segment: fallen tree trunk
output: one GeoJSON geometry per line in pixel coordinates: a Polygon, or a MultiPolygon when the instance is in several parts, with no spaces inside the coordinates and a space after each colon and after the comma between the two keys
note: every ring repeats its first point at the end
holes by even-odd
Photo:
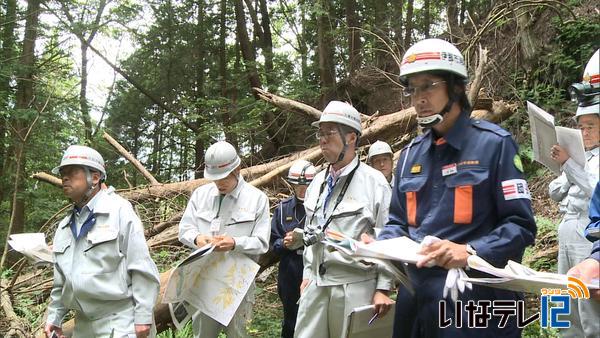
{"type": "Polygon", "coordinates": [[[8,292],[7,285],[2,281],[0,285],[0,302],[1,308],[4,313],[10,324],[10,327],[6,333],[5,331],[6,337],[23,337],[23,338],[27,336],[24,326],[20,317],[18,317],[14,311],[10,297],[8,292]]]}

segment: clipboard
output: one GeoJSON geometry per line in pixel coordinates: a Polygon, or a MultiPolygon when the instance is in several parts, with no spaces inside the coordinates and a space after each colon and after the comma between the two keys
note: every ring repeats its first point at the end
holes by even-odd
{"type": "Polygon", "coordinates": [[[391,337],[393,332],[393,325],[395,314],[395,305],[391,307],[387,314],[382,318],[376,318],[370,325],[369,322],[373,317],[374,309],[374,305],[366,305],[353,309],[348,316],[347,323],[343,337],[348,338],[356,338],[391,337]]]}

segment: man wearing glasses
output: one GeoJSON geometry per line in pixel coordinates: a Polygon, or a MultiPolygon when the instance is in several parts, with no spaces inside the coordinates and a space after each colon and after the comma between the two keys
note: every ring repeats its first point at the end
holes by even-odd
{"type": "MultiPolygon", "coordinates": [[[[440,240],[423,248],[421,253],[426,257],[415,265],[407,265],[407,272],[415,290],[413,295],[403,286],[399,287],[393,337],[521,337],[514,315],[503,328],[499,328],[499,317],[491,316],[485,327],[474,329],[466,312],[462,309],[462,319],[455,316],[455,304],[443,294],[450,268],[466,268],[468,256],[476,254],[497,267],[504,267],[508,260],[520,261],[526,246],[533,243],[536,231],[527,184],[525,180],[517,146],[507,131],[492,123],[470,119],[471,108],[464,89],[468,78],[462,53],[450,43],[437,39],[426,39],[415,44],[406,53],[401,63],[400,80],[416,111],[418,124],[426,130],[402,150],[397,166],[388,222],[378,239],[407,236],[420,243],[427,235],[436,237],[440,240]],[[441,329],[440,306],[444,309],[446,318],[454,318],[450,326],[441,329]]],[[[464,306],[469,301],[519,300],[522,296],[512,291],[475,286],[458,296],[464,306]]]]}
{"type": "Polygon", "coordinates": [[[365,264],[353,259],[342,256],[339,252],[327,250],[321,242],[326,230],[334,230],[358,240],[362,234],[374,235],[374,228],[380,228],[386,223],[391,194],[391,188],[382,173],[359,161],[356,151],[362,129],[359,112],[349,104],[333,100],[327,105],[318,121],[312,124],[318,128],[317,138],[324,157],[329,164],[327,169],[317,174],[307,190],[304,203],[306,214],[304,237],[305,249],[303,255],[304,267],[295,337],[325,338],[342,336],[347,316],[353,308],[374,303],[376,312],[381,316],[385,315],[393,303],[386,295],[392,286],[392,278],[377,272],[376,266],[365,264]]]}

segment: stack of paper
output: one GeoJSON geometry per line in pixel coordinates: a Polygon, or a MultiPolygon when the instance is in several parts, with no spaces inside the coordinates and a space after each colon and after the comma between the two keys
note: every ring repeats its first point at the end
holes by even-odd
{"type": "Polygon", "coordinates": [[[405,236],[378,241],[367,244],[360,242],[335,231],[328,230],[325,238],[323,241],[324,244],[331,246],[348,255],[359,257],[367,257],[400,261],[406,263],[414,264],[424,256],[418,253],[420,250],[420,244],[405,236]]]}
{"type": "MultiPolygon", "coordinates": [[[[551,289],[567,289],[570,282],[568,276],[554,273],[540,272],[534,270],[513,261],[509,261],[507,265],[501,269],[493,266],[478,256],[471,255],[468,259],[468,267],[495,276],[490,278],[463,278],[463,280],[475,284],[504,289],[520,292],[524,292],[540,294],[542,288],[551,289]]],[[[599,285],[587,284],[588,289],[599,289],[599,285]]]]}
{"type": "Polygon", "coordinates": [[[414,292],[409,279],[402,269],[400,269],[390,262],[389,260],[399,261],[405,263],[415,264],[422,256],[416,253],[419,251],[419,244],[406,237],[400,237],[392,239],[377,241],[367,244],[361,242],[347,236],[339,232],[328,229],[322,243],[335,249],[343,255],[354,258],[362,262],[372,264],[376,264],[380,270],[393,276],[405,286],[409,292],[414,292]]]}
{"type": "Polygon", "coordinates": [[[585,156],[585,152],[582,135],[579,130],[556,126],[554,124],[554,117],[531,102],[527,102],[528,113],[530,121],[532,136],[532,143],[534,159],[544,165],[557,175],[560,175],[560,165],[550,157],[550,150],[552,146],[557,144],[564,148],[572,159],[584,168],[586,163],[585,156]]]}

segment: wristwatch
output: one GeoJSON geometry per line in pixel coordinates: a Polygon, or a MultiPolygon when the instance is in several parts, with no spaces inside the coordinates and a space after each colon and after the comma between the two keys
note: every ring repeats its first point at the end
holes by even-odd
{"type": "Polygon", "coordinates": [[[466,252],[471,255],[477,255],[477,253],[475,249],[469,244],[466,244],[466,252]]]}

